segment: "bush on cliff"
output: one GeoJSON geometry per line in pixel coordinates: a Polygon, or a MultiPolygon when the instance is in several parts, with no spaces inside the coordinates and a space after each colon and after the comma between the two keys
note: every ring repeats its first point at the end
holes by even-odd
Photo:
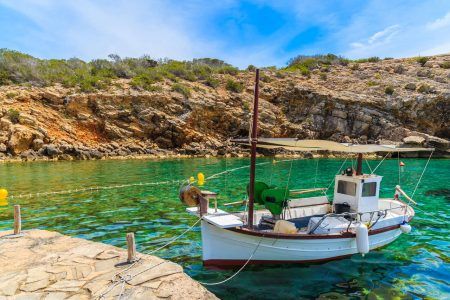
{"type": "Polygon", "coordinates": [[[385,94],[390,95],[392,95],[394,93],[394,89],[393,86],[387,86],[385,89],[385,94]]]}
{"type": "Polygon", "coordinates": [[[186,98],[189,98],[191,96],[191,92],[190,88],[182,84],[176,83],[172,86],[172,90],[181,94],[186,98]]]}
{"type": "Polygon", "coordinates": [[[374,57],[364,58],[355,60],[356,63],[363,63],[368,62],[372,63],[379,62],[381,59],[379,57],[375,56],[374,57]]]}
{"type": "Polygon", "coordinates": [[[239,93],[241,93],[243,91],[244,87],[242,83],[235,81],[232,79],[228,79],[226,85],[226,89],[232,92],[239,93]]]}
{"type": "Polygon", "coordinates": [[[149,70],[133,77],[130,83],[134,88],[147,90],[152,91],[154,90],[154,83],[158,82],[163,80],[163,76],[161,74],[154,70],[149,70]]]}
{"type": "Polygon", "coordinates": [[[423,56],[425,57],[420,57],[416,58],[416,61],[422,66],[426,65],[425,64],[429,59],[429,57],[427,57],[423,56]]]}
{"type": "Polygon", "coordinates": [[[215,77],[209,76],[211,77],[206,78],[205,83],[208,87],[209,86],[213,88],[217,88],[218,87],[220,82],[218,81],[220,80],[213,78],[215,77]]]}
{"type": "Polygon", "coordinates": [[[327,54],[325,55],[319,54],[310,56],[306,55],[299,55],[289,60],[287,69],[296,66],[301,65],[311,70],[315,69],[323,65],[348,65],[349,60],[343,57],[332,54],[327,54]]]}
{"type": "Polygon", "coordinates": [[[20,113],[19,111],[14,109],[10,109],[8,112],[8,117],[13,124],[15,124],[19,123],[20,119],[20,113]]]}

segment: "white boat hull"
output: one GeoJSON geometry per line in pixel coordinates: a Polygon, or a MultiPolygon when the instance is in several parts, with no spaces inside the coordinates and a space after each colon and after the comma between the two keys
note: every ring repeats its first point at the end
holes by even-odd
{"type": "MultiPolygon", "coordinates": [[[[314,237],[309,236],[285,237],[265,237],[243,230],[224,229],[211,224],[202,220],[203,261],[205,265],[217,266],[238,265],[243,265],[251,256],[250,264],[273,263],[298,263],[317,262],[343,258],[358,253],[357,248],[355,236],[343,237],[341,234],[333,237],[320,236],[314,237]]],[[[372,250],[388,244],[394,241],[401,233],[398,225],[375,230],[369,234],[369,248],[372,250]]]]}

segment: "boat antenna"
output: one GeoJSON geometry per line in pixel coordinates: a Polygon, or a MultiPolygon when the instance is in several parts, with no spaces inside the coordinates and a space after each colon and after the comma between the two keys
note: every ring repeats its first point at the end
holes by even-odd
{"type": "Polygon", "coordinates": [[[258,115],[259,81],[259,69],[256,69],[255,83],[254,96],[253,115],[252,120],[251,145],[251,151],[250,174],[249,190],[248,213],[248,227],[251,228],[253,227],[254,203],[255,174],[256,160],[257,133],[258,125],[258,115]]]}

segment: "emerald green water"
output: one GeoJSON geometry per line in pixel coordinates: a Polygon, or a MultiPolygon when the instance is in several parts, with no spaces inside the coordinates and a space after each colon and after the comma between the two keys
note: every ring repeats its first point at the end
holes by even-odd
{"type": "MultiPolygon", "coordinates": [[[[273,266],[269,267],[248,267],[234,279],[222,285],[209,288],[222,299],[297,299],[301,298],[352,299],[386,299],[390,298],[409,299],[429,298],[442,299],[450,297],[449,280],[450,227],[448,221],[450,214],[450,160],[432,160],[414,198],[418,201],[412,234],[401,236],[398,240],[386,247],[370,253],[363,258],[357,254],[351,258],[322,264],[273,266]]],[[[37,228],[55,230],[61,233],[124,247],[126,232],[136,232],[139,252],[148,252],[182,232],[197,220],[184,212],[185,208],[178,200],[178,183],[154,186],[141,186],[107,190],[15,199],[10,200],[9,207],[0,207],[0,230],[10,229],[12,225],[12,204],[21,204],[24,229],[37,228]]],[[[47,162],[0,164],[0,187],[6,187],[12,195],[141,182],[155,182],[184,179],[201,172],[208,176],[224,170],[247,165],[248,159],[185,159],[155,161],[151,160],[107,161],[47,162]]],[[[204,269],[201,262],[201,238],[198,227],[166,249],[161,250],[157,255],[181,264],[187,273],[196,279],[207,282],[217,282],[234,274],[233,270],[221,271],[204,269]]],[[[343,161],[321,159],[319,164],[317,181],[315,177],[317,160],[298,160],[293,162],[290,183],[291,188],[327,187],[343,161]]],[[[206,182],[205,189],[220,192],[219,204],[243,199],[249,168],[244,168],[206,182]]],[[[263,158],[257,161],[268,163],[257,168],[257,177],[284,187],[289,177],[290,162],[271,163],[271,159],[263,158]]],[[[406,166],[401,172],[400,184],[406,192],[411,193],[427,160],[405,159],[406,166]]],[[[384,177],[382,184],[382,196],[392,196],[394,187],[398,182],[398,163],[396,159],[385,161],[376,172],[384,177]]],[[[379,162],[369,161],[373,168],[379,162]]]]}

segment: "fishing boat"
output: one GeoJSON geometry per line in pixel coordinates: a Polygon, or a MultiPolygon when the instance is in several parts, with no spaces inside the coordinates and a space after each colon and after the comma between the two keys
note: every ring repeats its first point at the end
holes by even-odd
{"type": "MultiPolygon", "coordinates": [[[[429,148],[406,148],[389,145],[360,145],[322,140],[301,140],[293,138],[257,138],[258,110],[259,70],[256,70],[256,77],[252,127],[250,139],[235,139],[235,143],[246,145],[251,147],[250,175],[247,191],[248,199],[229,204],[245,204],[245,209],[240,212],[229,212],[217,208],[217,200],[214,206],[210,205],[216,194],[202,190],[192,182],[183,186],[180,190],[180,199],[189,206],[187,212],[201,218],[202,252],[204,266],[239,266],[251,264],[299,263],[319,262],[343,258],[359,253],[363,255],[374,249],[384,246],[394,241],[403,233],[408,233],[412,230],[409,223],[413,218],[415,213],[412,206],[417,203],[397,184],[390,198],[380,198],[380,189],[383,177],[372,172],[366,175],[362,170],[363,155],[370,153],[393,153],[425,151],[434,151],[429,148]],[[355,170],[350,165],[334,177],[334,194],[332,200],[328,199],[325,188],[296,189],[291,191],[286,187],[273,186],[255,179],[256,161],[256,151],[258,147],[268,149],[283,149],[302,152],[327,151],[346,153],[355,157],[357,161],[355,170]],[[323,192],[322,196],[307,196],[317,192],[323,192]],[[255,203],[261,208],[255,210],[255,203]]],[[[288,174],[293,177],[302,174],[288,174]]]]}

